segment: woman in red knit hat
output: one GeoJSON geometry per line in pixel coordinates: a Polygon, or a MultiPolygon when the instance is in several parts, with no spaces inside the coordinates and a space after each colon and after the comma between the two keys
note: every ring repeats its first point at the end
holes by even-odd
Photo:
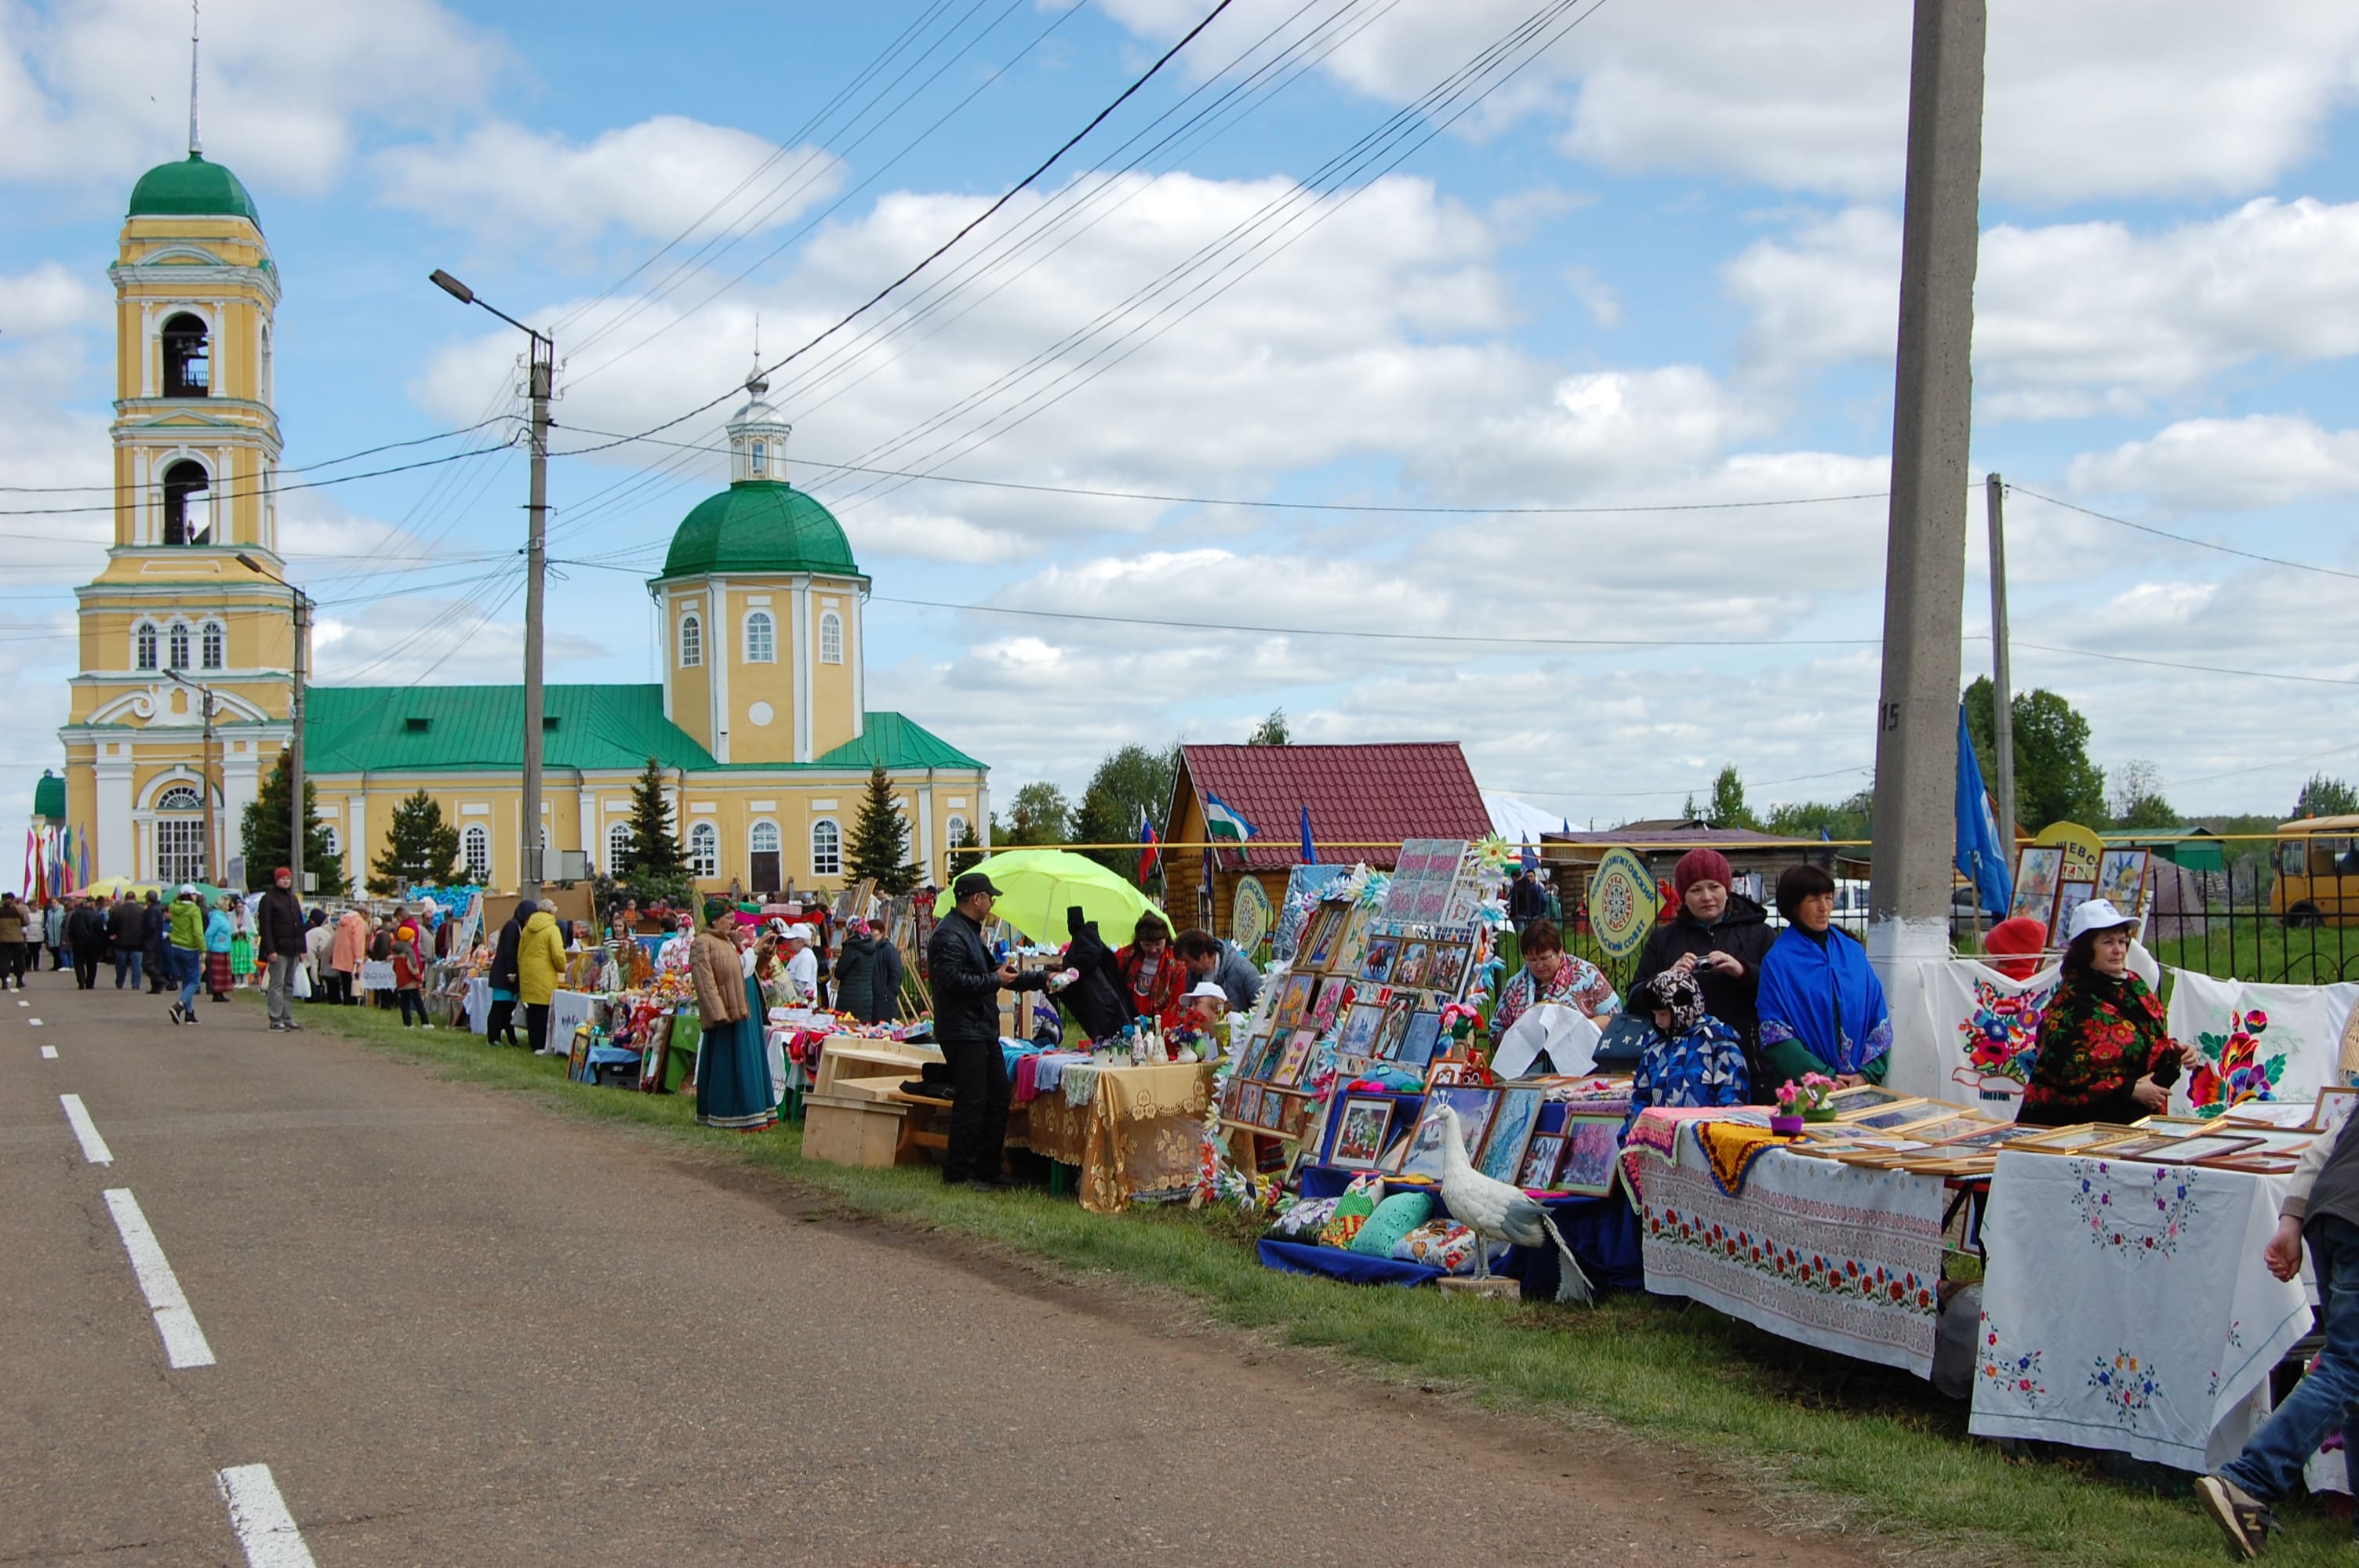
{"type": "Polygon", "coordinates": [[[1672,920],[1658,925],[1648,936],[1633,983],[1634,994],[1666,971],[1687,975],[1699,981],[1709,1015],[1729,1025],[1744,1043],[1749,1078],[1758,1095],[1764,1087],[1757,1063],[1759,966],[1773,939],[1761,904],[1733,891],[1734,873],[1725,857],[1717,850],[1702,846],[1686,852],[1673,868],[1673,886],[1681,904],[1672,920]]]}
{"type": "Polygon", "coordinates": [[[2040,968],[2040,957],[2047,942],[2047,929],[2043,923],[2027,916],[2012,916],[1993,925],[1984,939],[1984,950],[1989,966],[2013,980],[2029,979],[2040,968]]]}

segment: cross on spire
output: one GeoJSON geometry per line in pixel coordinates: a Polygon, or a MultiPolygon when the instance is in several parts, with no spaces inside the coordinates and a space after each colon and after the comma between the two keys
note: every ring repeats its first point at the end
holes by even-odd
{"type": "Polygon", "coordinates": [[[201,156],[199,112],[199,70],[200,0],[191,0],[191,44],[189,132],[189,152],[192,159],[201,156]]]}

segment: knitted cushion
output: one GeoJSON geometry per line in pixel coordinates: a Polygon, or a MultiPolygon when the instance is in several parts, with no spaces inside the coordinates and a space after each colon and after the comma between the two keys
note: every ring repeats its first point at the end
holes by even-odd
{"type": "Polygon", "coordinates": [[[1323,1227],[1319,1238],[1321,1244],[1340,1248],[1348,1247],[1376,1206],[1375,1196],[1355,1181],[1352,1188],[1337,1201],[1332,1217],[1323,1227]]]}
{"type": "Polygon", "coordinates": [[[1430,1195],[1420,1192],[1404,1192],[1384,1198],[1349,1245],[1352,1251],[1377,1258],[1389,1258],[1395,1245],[1430,1217],[1434,1205],[1430,1195]]]}
{"type": "Polygon", "coordinates": [[[1473,1232],[1462,1226],[1448,1220],[1430,1220],[1408,1232],[1392,1249],[1390,1255],[1397,1260],[1440,1268],[1454,1275],[1473,1270],[1477,1241],[1473,1232]]]}
{"type": "Polygon", "coordinates": [[[1323,1199],[1302,1199],[1292,1205],[1278,1217],[1266,1234],[1269,1239],[1317,1245],[1325,1224],[1332,1217],[1340,1199],[1332,1197],[1323,1199]]]}

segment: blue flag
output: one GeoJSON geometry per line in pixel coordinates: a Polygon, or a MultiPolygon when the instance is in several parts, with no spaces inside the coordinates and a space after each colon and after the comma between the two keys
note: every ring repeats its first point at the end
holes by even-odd
{"type": "Polygon", "coordinates": [[[1978,889],[1982,906],[1995,920],[2007,917],[2012,892],[2010,841],[2013,833],[2001,834],[1982,777],[1968,730],[1964,704],[1960,702],[1955,807],[1955,863],[1959,871],[1978,889]]]}
{"type": "Polygon", "coordinates": [[[1300,807],[1299,823],[1299,848],[1300,862],[1304,864],[1318,864],[1318,860],[1313,841],[1310,823],[1306,804],[1300,807]]]}

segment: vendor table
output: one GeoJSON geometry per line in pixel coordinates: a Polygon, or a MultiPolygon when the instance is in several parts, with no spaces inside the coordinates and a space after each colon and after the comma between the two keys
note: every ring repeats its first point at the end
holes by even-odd
{"type": "Polygon", "coordinates": [[[602,1000],[598,993],[557,989],[552,992],[546,1045],[558,1054],[569,1054],[575,1030],[582,1024],[592,1021],[596,1004],[602,1000]]]}
{"type": "Polygon", "coordinates": [[[1999,1156],[1982,1231],[1987,1260],[1970,1430],[1974,1435],[2041,1439],[2120,1452],[2188,1470],[2210,1470],[2233,1456],[2253,1426],[2270,1370],[2310,1327],[2310,1314],[2302,1281],[2277,1281],[2261,1260],[2288,1178],[2201,1168],[2010,1152],[1999,1156]]]}
{"type": "Polygon", "coordinates": [[[1060,1083],[1018,1108],[1027,1119],[1027,1144],[1037,1154],[1079,1169],[1078,1196],[1082,1206],[1094,1212],[1118,1213],[1132,1201],[1171,1201],[1193,1192],[1201,1165],[1201,1123],[1209,1102],[1214,1067],[1203,1063],[1109,1066],[1075,1061],[1063,1065],[1060,1083]]]}
{"type": "Polygon", "coordinates": [[[1655,1293],[1687,1296],[1774,1334],[1861,1359],[1931,1376],[1943,1250],[1945,1183],[1937,1177],[1852,1166],[1771,1148],[1758,1154],[1729,1192],[1702,1147],[1695,1116],[1646,1111],[1623,1165],[1625,1180],[1636,1181],[1646,1287],[1655,1293]]]}
{"type": "Polygon", "coordinates": [[[488,1013],[491,1003],[490,989],[487,979],[479,976],[469,978],[462,1005],[464,1018],[471,1032],[479,1035],[486,1033],[488,1013]]]}

